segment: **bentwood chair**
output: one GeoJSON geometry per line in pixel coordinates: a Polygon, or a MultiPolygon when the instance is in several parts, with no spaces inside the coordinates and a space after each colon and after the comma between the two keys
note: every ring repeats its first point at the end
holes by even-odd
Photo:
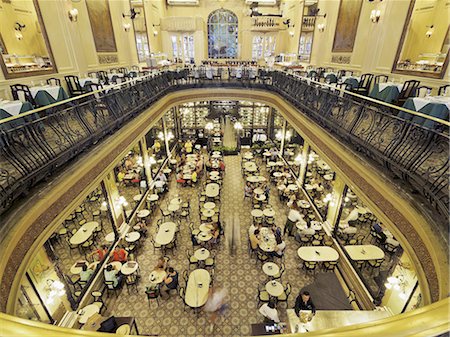
{"type": "Polygon", "coordinates": [[[400,106],[404,106],[403,105],[409,97],[413,97],[420,83],[420,81],[414,80],[408,80],[410,81],[405,81],[399,95],[397,100],[396,105],[400,106]]]}
{"type": "Polygon", "coordinates": [[[258,288],[258,296],[257,294],[258,307],[259,307],[261,303],[265,303],[269,302],[270,296],[269,298],[269,294],[266,290],[262,290],[258,288]]]}
{"type": "Polygon", "coordinates": [[[287,307],[288,304],[288,301],[290,294],[292,290],[290,283],[286,283],[286,285],[282,294],[277,297],[277,303],[280,302],[285,302],[287,307]]]}

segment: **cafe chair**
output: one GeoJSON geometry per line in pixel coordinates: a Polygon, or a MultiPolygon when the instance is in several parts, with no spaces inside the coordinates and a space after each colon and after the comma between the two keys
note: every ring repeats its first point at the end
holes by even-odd
{"type": "Polygon", "coordinates": [[[50,78],[46,80],[46,82],[48,85],[55,86],[61,86],[61,80],[57,78],[50,78]]]}
{"type": "Polygon", "coordinates": [[[78,290],[79,291],[83,290],[79,282],[80,280],[80,279],[79,275],[69,276],[65,274],[63,274],[64,279],[65,279],[67,284],[73,287],[74,292],[78,290]]]}
{"type": "Polygon", "coordinates": [[[99,80],[99,82],[104,84],[108,84],[109,80],[108,82],[108,76],[106,71],[97,71],[97,76],[96,76],[99,80]]]}
{"type": "Polygon", "coordinates": [[[29,102],[33,107],[37,107],[37,105],[34,99],[28,86],[26,85],[19,84],[15,84],[10,86],[12,95],[14,100],[19,100],[23,102],[29,102]]]}
{"type": "Polygon", "coordinates": [[[281,263],[280,268],[278,273],[271,278],[276,279],[281,279],[282,276],[285,271],[285,264],[283,263],[281,263]]]}
{"type": "Polygon", "coordinates": [[[92,78],[98,78],[98,72],[88,72],[87,75],[87,77],[92,78]]]}
{"type": "Polygon", "coordinates": [[[190,266],[192,265],[197,266],[198,260],[195,256],[191,255],[189,251],[187,250],[186,249],[186,253],[188,261],[188,267],[189,265],[188,269],[190,270],[190,266]]]}
{"type": "Polygon", "coordinates": [[[154,300],[156,301],[158,307],[159,307],[159,303],[158,298],[160,294],[159,293],[159,288],[157,287],[146,287],[145,293],[146,293],[148,301],[149,307],[151,307],[151,301],[154,300]]]}
{"type": "Polygon", "coordinates": [[[69,253],[71,257],[72,255],[72,250],[77,249],[78,249],[78,244],[71,244],[70,241],[70,237],[68,236],[66,236],[65,239],[67,243],[69,248],[69,253]]]}
{"type": "Polygon", "coordinates": [[[432,88],[428,86],[421,86],[417,88],[416,93],[416,97],[420,97],[421,98],[426,97],[429,93],[431,96],[432,88]]]}
{"type": "Polygon", "coordinates": [[[182,274],[182,277],[186,285],[187,285],[188,281],[188,271],[186,270],[184,270],[182,274]]]}
{"type": "Polygon", "coordinates": [[[101,313],[103,308],[107,310],[107,307],[103,299],[103,291],[95,290],[97,291],[94,291],[90,294],[93,296],[94,300],[93,304],[99,307],[99,313],[101,313]]]}
{"type": "Polygon", "coordinates": [[[67,84],[68,90],[69,88],[69,93],[71,97],[80,95],[84,93],[84,91],[80,84],[78,76],[70,75],[66,75],[68,76],[64,76],[65,80],[67,84]]]}
{"type": "Polygon", "coordinates": [[[370,260],[369,259],[368,264],[371,270],[371,274],[373,274],[375,270],[380,270],[380,268],[383,262],[384,262],[384,258],[380,258],[382,259],[370,260]]]}
{"type": "Polygon", "coordinates": [[[323,267],[326,272],[330,271],[334,271],[338,263],[337,261],[326,261],[323,263],[323,267]]]}
{"type": "Polygon", "coordinates": [[[116,298],[118,297],[117,293],[118,289],[117,287],[114,287],[114,281],[106,281],[105,279],[104,283],[106,287],[105,289],[107,290],[108,298],[109,296],[109,292],[112,291],[114,292],[116,298]]]}
{"type": "Polygon", "coordinates": [[[259,307],[261,303],[265,303],[269,302],[269,298],[270,300],[269,294],[266,290],[262,290],[258,288],[258,292],[257,299],[258,302],[257,307],[259,307]]]}
{"type": "Polygon", "coordinates": [[[420,83],[420,81],[414,80],[408,80],[410,81],[405,81],[399,95],[397,100],[396,103],[397,106],[403,106],[407,99],[414,96],[418,87],[420,83]]]}
{"type": "Polygon", "coordinates": [[[438,95],[441,96],[450,96],[450,84],[448,85],[444,85],[439,87],[438,90],[438,95]]]}
{"type": "Polygon", "coordinates": [[[388,82],[388,76],[386,75],[378,75],[374,77],[374,83],[377,84],[384,83],[388,82]]]}
{"type": "Polygon", "coordinates": [[[363,74],[358,84],[358,87],[354,89],[353,88],[353,92],[366,96],[369,94],[369,90],[374,76],[373,74],[363,74]]]}
{"type": "Polygon", "coordinates": [[[138,277],[136,274],[132,274],[125,277],[125,282],[127,287],[127,291],[129,295],[130,293],[130,287],[134,287],[136,293],[138,293],[139,292],[137,288],[138,277]]]}
{"type": "Polygon", "coordinates": [[[183,307],[184,311],[186,311],[186,307],[188,307],[185,301],[185,289],[184,287],[180,287],[178,292],[179,296],[181,299],[183,303],[183,307]]]}
{"type": "Polygon", "coordinates": [[[286,285],[283,292],[280,296],[277,297],[277,303],[281,302],[285,302],[286,304],[286,308],[288,305],[288,300],[292,290],[290,283],[286,283],[286,285]]]}
{"type": "Polygon", "coordinates": [[[210,268],[214,268],[215,262],[215,258],[213,257],[208,257],[205,261],[205,267],[210,268]]]}
{"type": "Polygon", "coordinates": [[[317,264],[318,266],[317,262],[313,261],[304,261],[303,264],[303,268],[307,271],[305,272],[310,272],[314,275],[316,270],[317,264]]]}
{"type": "Polygon", "coordinates": [[[157,244],[153,238],[150,238],[150,241],[153,246],[154,254],[156,250],[156,249],[160,249],[161,250],[162,248],[162,244],[161,246],[158,242],[157,244]]]}

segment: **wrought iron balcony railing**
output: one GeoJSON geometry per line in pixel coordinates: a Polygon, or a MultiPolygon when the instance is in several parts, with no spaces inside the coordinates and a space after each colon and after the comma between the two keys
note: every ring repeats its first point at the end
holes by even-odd
{"type": "Polygon", "coordinates": [[[134,116],[144,111],[163,95],[176,90],[200,87],[241,87],[262,89],[278,93],[300,110],[346,143],[350,147],[368,157],[411,186],[415,192],[420,193],[445,219],[448,214],[449,135],[446,131],[450,123],[442,121],[390,105],[371,100],[355,94],[279,71],[269,71],[259,70],[259,76],[251,79],[245,71],[241,79],[197,79],[186,69],[176,72],[165,72],[150,76],[139,81],[122,84],[108,91],[98,91],[0,121],[0,213],[9,208],[15,199],[43,179],[53,174],[71,159],[123,125],[134,116]],[[434,123],[431,129],[397,117],[399,110],[427,118],[434,123]]]}

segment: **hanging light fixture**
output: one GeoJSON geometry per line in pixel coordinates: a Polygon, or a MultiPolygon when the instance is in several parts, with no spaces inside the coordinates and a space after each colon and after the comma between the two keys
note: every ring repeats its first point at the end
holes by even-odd
{"type": "Polygon", "coordinates": [[[68,16],[71,22],[77,22],[78,17],[78,13],[79,13],[77,9],[75,8],[73,8],[68,11],[68,16]]]}
{"type": "Polygon", "coordinates": [[[240,122],[236,122],[234,125],[234,128],[237,130],[242,130],[243,128],[242,124],[240,122]]]}
{"type": "Polygon", "coordinates": [[[214,126],[212,122],[208,122],[207,124],[206,122],[205,129],[206,129],[210,131],[211,130],[215,127],[214,126]]]}

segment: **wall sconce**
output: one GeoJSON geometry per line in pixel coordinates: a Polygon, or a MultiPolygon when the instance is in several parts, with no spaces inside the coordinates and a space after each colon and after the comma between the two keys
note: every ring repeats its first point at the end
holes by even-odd
{"type": "Polygon", "coordinates": [[[319,32],[324,32],[325,28],[325,24],[321,23],[322,24],[318,24],[317,27],[319,32]]]}
{"type": "Polygon", "coordinates": [[[377,23],[379,20],[381,15],[381,11],[380,10],[376,10],[374,8],[371,12],[370,16],[370,20],[374,23],[377,23]]]}
{"type": "Polygon", "coordinates": [[[205,129],[206,129],[210,131],[213,130],[214,126],[212,122],[208,122],[207,124],[206,122],[205,129]]]}
{"type": "Polygon", "coordinates": [[[174,137],[173,133],[171,132],[173,131],[168,131],[167,136],[167,140],[169,141],[173,139],[174,137]]]}
{"type": "Polygon", "coordinates": [[[123,23],[123,27],[125,32],[129,32],[131,28],[131,24],[129,23],[123,23]]]}
{"type": "Polygon", "coordinates": [[[75,8],[73,8],[68,11],[68,16],[71,22],[77,22],[78,16],[78,10],[75,8]]]}
{"type": "Polygon", "coordinates": [[[430,38],[434,32],[434,25],[429,25],[431,26],[425,26],[428,28],[425,34],[427,38],[430,38]]]}
{"type": "Polygon", "coordinates": [[[137,11],[133,8],[130,9],[130,14],[128,14],[122,13],[122,17],[124,18],[126,17],[130,17],[131,20],[134,20],[139,13],[140,15],[140,12],[135,12],[137,11]]]}
{"type": "Polygon", "coordinates": [[[164,140],[164,134],[161,130],[158,134],[158,138],[161,140],[164,140]]]}
{"type": "Polygon", "coordinates": [[[153,35],[156,37],[158,35],[158,31],[157,30],[153,30],[153,35]]]}
{"type": "Polygon", "coordinates": [[[118,204],[125,207],[128,206],[128,203],[126,199],[124,198],[126,197],[121,196],[120,195],[117,199],[118,204]]]}
{"type": "Polygon", "coordinates": [[[152,156],[150,156],[149,159],[149,164],[152,165],[153,165],[157,163],[154,157],[152,156]]]}
{"type": "Polygon", "coordinates": [[[290,37],[294,37],[295,33],[293,30],[290,30],[289,33],[290,37]]]}
{"type": "Polygon", "coordinates": [[[25,25],[23,25],[18,22],[16,22],[14,26],[15,34],[17,40],[22,40],[23,38],[22,30],[27,26],[25,25]]]}

